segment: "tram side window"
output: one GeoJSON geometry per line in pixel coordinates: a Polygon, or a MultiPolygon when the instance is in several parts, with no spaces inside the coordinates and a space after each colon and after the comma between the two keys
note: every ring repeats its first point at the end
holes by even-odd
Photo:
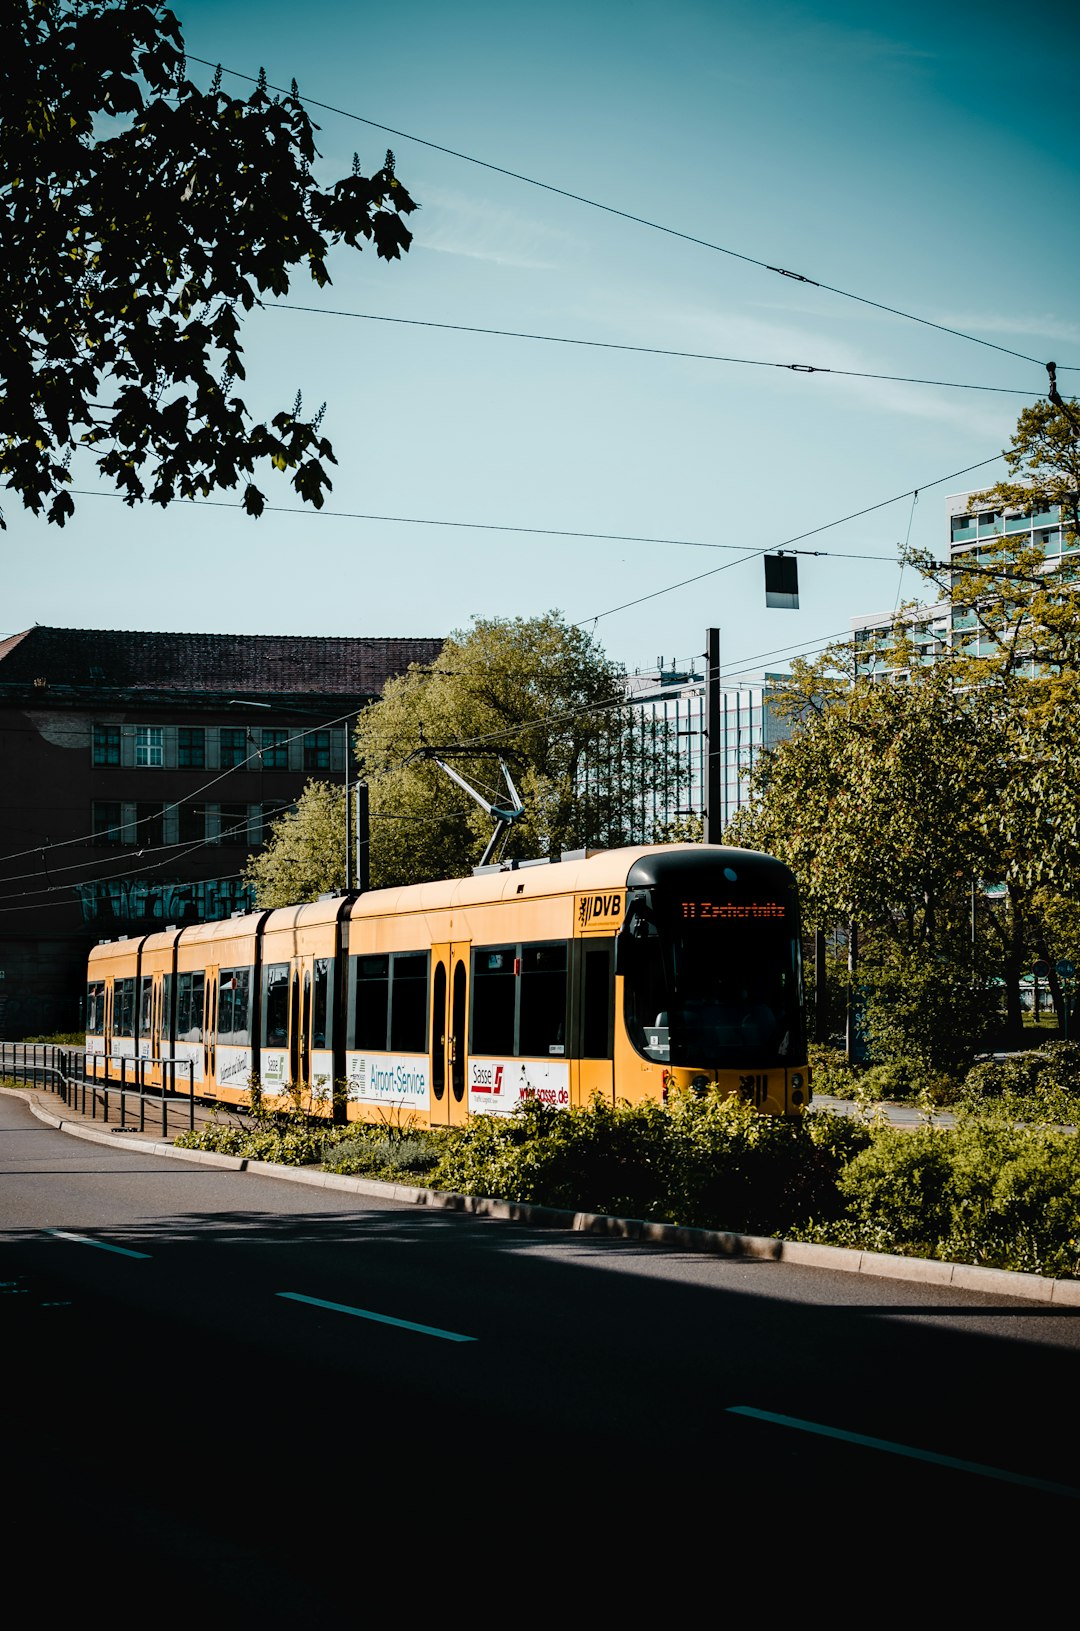
{"type": "Polygon", "coordinates": [[[361,955],[357,958],[355,1008],[355,1047],[360,1050],[384,1051],[388,1048],[389,992],[389,956],[385,954],[361,955]]]}
{"type": "Polygon", "coordinates": [[[87,983],[85,1031],[90,1035],[102,1035],[104,1031],[104,1003],[105,987],[104,982],[95,981],[87,983]]]}
{"type": "Polygon", "coordinates": [[[218,989],[218,1039],[222,1044],[239,1046],[248,1045],[251,1039],[250,1008],[251,969],[247,967],[220,970],[218,989]]]}
{"type": "Polygon", "coordinates": [[[177,1041],[198,1042],[203,1041],[205,984],[205,975],[203,971],[180,973],[177,978],[177,1041]]]}
{"type": "Polygon", "coordinates": [[[328,1023],[328,1007],[331,959],[325,958],[315,958],[313,967],[312,1026],[311,1044],[313,1048],[323,1048],[327,1047],[328,1023]]]}
{"type": "Polygon", "coordinates": [[[140,1037],[149,1037],[151,1030],[153,981],[151,976],[143,976],[141,981],[139,1017],[139,1031],[140,1037]]]}
{"type": "Polygon", "coordinates": [[[266,1047],[285,1047],[288,1042],[288,1012],[290,965],[286,963],[268,965],[265,972],[265,999],[264,1006],[265,1020],[264,1039],[266,1047]]]}
{"type": "Polygon", "coordinates": [[[114,981],[113,1030],[115,1036],[134,1037],[135,1001],[135,981],[133,977],[114,981]]]}
{"type": "Polygon", "coordinates": [[[509,1055],[514,1054],[516,991],[515,965],[517,948],[513,946],[475,948],[473,955],[473,1009],[471,1051],[476,1054],[509,1055]]]}
{"type": "Polygon", "coordinates": [[[391,1047],[394,1051],[409,1052],[422,1052],[426,1050],[427,1018],[428,957],[427,952],[394,954],[391,965],[391,1047]]]}
{"type": "Polygon", "coordinates": [[[565,943],[523,945],[520,960],[520,1001],[518,1053],[525,1056],[561,1055],[565,1052],[567,983],[567,948],[565,943]]]}

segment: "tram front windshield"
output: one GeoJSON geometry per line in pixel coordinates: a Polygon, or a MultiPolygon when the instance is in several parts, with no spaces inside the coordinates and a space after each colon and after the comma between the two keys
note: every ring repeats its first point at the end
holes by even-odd
{"type": "Polygon", "coordinates": [[[621,967],[625,975],[625,1014],[629,1036],[640,1053],[658,1062],[710,1069],[722,1068],[767,1069],[801,1062],[803,1051],[800,945],[794,892],[678,890],[656,888],[633,891],[628,902],[621,967]]]}

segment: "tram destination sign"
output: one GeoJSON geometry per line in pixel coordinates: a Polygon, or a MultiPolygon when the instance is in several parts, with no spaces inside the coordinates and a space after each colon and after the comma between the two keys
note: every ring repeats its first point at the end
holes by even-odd
{"type": "Polygon", "coordinates": [[[765,920],[784,920],[788,910],[782,901],[737,901],[696,898],[676,901],[676,910],[683,920],[709,921],[724,920],[760,921],[765,920]]]}

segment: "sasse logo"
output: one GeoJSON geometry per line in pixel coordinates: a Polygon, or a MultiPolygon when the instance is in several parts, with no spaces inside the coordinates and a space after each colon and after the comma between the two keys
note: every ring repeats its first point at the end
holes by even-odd
{"type": "Polygon", "coordinates": [[[493,1066],[473,1065],[471,1086],[474,1091],[497,1094],[501,1094],[503,1080],[504,1066],[500,1064],[493,1066]]]}
{"type": "Polygon", "coordinates": [[[579,926],[583,928],[598,919],[615,920],[621,916],[622,896],[618,892],[610,894],[587,895],[579,898],[578,909],[579,926]]]}

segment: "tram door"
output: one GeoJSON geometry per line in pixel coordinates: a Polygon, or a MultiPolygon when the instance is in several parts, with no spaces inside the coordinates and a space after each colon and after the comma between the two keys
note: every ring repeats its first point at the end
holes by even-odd
{"type": "Polygon", "coordinates": [[[113,978],[107,978],[105,985],[104,1000],[103,1043],[103,1051],[106,1057],[111,1054],[114,1017],[114,1007],[115,987],[113,978]]]}
{"type": "MultiPolygon", "coordinates": [[[[305,1006],[302,978],[305,972],[302,958],[293,962],[290,977],[289,1017],[289,1061],[288,1080],[294,1090],[302,1091],[306,1085],[308,1053],[304,1012],[305,1006]]],[[[310,1003],[310,980],[307,981],[308,1007],[310,1003]]]]}
{"type": "Polygon", "coordinates": [[[469,956],[471,944],[464,942],[432,947],[432,993],[430,1046],[431,1090],[430,1120],[433,1125],[455,1125],[464,1122],[468,1113],[467,1074],[469,956]]]}
{"type": "Polygon", "coordinates": [[[216,1086],[216,1053],[218,998],[218,967],[206,969],[204,993],[203,1034],[203,1083],[209,1085],[211,1092],[216,1086]]]}
{"type": "Polygon", "coordinates": [[[150,1052],[153,1060],[160,1066],[162,1055],[162,1041],[164,1026],[164,976],[158,973],[153,976],[151,1007],[150,1052]]]}
{"type": "Polygon", "coordinates": [[[152,1062],[150,1081],[162,1085],[165,1079],[162,1064],[163,1055],[172,1054],[167,1046],[168,1026],[169,1022],[166,1012],[166,995],[167,976],[156,972],[152,977],[151,1015],[149,1048],[152,1062]]]}
{"type": "MultiPolygon", "coordinates": [[[[110,977],[106,977],[103,996],[103,1011],[102,1028],[103,1036],[102,1049],[104,1057],[101,1074],[108,1077],[109,1071],[108,1058],[112,1051],[112,1044],[114,1017],[114,980],[110,977]]],[[[94,1074],[99,1074],[95,1055],[94,1074]]]]}
{"type": "Polygon", "coordinates": [[[326,960],[302,954],[293,960],[290,978],[289,1048],[289,1080],[303,1095],[306,1104],[314,1086],[322,1094],[324,1085],[316,1079],[314,1053],[325,1046],[326,960]]]}
{"type": "Polygon", "coordinates": [[[147,1062],[144,1066],[145,1080],[152,1083],[160,1083],[163,997],[163,977],[159,972],[141,976],[138,1053],[147,1062]]]}

